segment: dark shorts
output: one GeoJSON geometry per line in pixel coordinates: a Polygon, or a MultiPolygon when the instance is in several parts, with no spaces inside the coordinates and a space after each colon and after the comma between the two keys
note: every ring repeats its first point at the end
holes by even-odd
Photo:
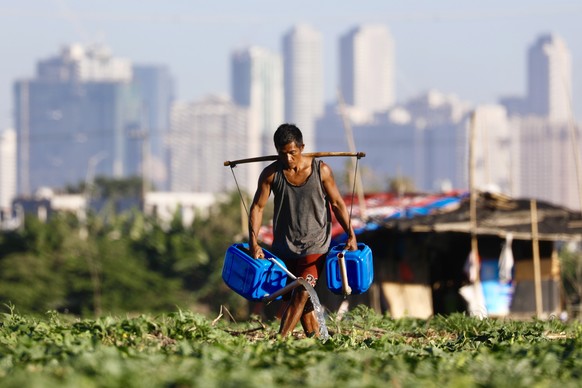
{"type": "Polygon", "coordinates": [[[310,285],[315,286],[323,270],[326,258],[326,254],[312,254],[306,256],[294,259],[283,259],[284,262],[288,270],[296,276],[302,278],[307,281],[310,285]]]}

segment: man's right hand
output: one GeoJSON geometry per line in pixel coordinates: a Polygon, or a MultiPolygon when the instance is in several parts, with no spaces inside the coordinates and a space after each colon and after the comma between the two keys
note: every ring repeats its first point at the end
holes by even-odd
{"type": "Polygon", "coordinates": [[[265,257],[264,253],[261,247],[257,245],[258,246],[254,246],[250,247],[250,252],[252,257],[256,259],[264,259],[265,257]]]}

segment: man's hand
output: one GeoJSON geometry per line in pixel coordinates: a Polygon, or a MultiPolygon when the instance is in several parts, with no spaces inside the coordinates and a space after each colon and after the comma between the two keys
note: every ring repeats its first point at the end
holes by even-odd
{"type": "Polygon", "coordinates": [[[358,250],[356,237],[355,238],[355,235],[349,237],[346,243],[345,249],[352,251],[358,250]]]}
{"type": "Polygon", "coordinates": [[[251,255],[254,259],[264,259],[265,257],[264,253],[262,249],[259,245],[256,245],[249,248],[251,255]]]}

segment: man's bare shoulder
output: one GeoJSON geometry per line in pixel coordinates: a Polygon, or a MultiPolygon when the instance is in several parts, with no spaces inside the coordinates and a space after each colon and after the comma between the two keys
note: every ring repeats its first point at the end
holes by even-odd
{"type": "Polygon", "coordinates": [[[333,172],[330,166],[323,161],[321,161],[320,166],[320,174],[323,180],[329,177],[333,177],[333,172]]]}
{"type": "Polygon", "coordinates": [[[275,161],[264,168],[261,174],[261,180],[263,180],[272,181],[274,176],[277,171],[278,167],[278,163],[279,162],[275,161]]]}

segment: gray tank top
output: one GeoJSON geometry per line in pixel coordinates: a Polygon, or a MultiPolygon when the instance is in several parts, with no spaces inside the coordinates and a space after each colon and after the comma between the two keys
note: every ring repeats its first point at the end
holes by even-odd
{"type": "Polygon", "coordinates": [[[274,237],[272,249],[275,254],[282,258],[295,258],[312,254],[323,254],[328,252],[331,240],[331,216],[330,207],[321,181],[320,168],[321,161],[313,158],[311,174],[302,185],[296,186],[288,182],[283,172],[281,164],[277,162],[278,166],[271,189],[274,195],[274,206],[273,227],[274,237]]]}

